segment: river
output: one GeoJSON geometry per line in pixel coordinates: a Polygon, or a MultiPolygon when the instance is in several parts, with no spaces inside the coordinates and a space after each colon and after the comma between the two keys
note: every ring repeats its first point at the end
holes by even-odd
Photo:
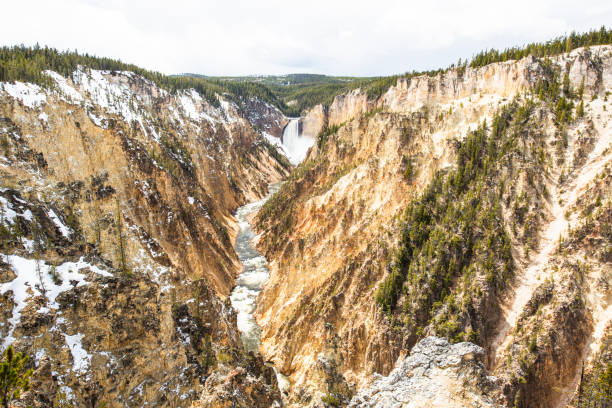
{"type": "MultiPolygon", "coordinates": [[[[261,329],[254,316],[257,298],[269,276],[269,272],[267,260],[255,247],[255,234],[251,227],[250,221],[255,214],[275,192],[279,190],[281,183],[270,184],[268,195],[261,200],[244,205],[237,210],[235,215],[239,225],[239,232],[236,239],[235,250],[243,266],[243,270],[236,280],[236,285],[230,295],[231,304],[237,312],[237,325],[244,345],[247,351],[258,353],[261,342],[261,329]]],[[[288,378],[275,369],[278,383],[281,391],[287,390],[290,385],[288,378]]]]}
{"type": "Polygon", "coordinates": [[[268,264],[266,258],[256,249],[254,240],[255,234],[249,222],[252,217],[263,205],[280,187],[280,183],[270,185],[268,195],[261,200],[240,207],[235,214],[240,228],[236,239],[235,250],[244,268],[242,272],[237,279],[235,288],[231,292],[230,299],[233,307],[237,312],[237,323],[245,348],[249,351],[258,352],[261,342],[261,328],[257,323],[254,316],[257,298],[269,276],[268,264]]]}

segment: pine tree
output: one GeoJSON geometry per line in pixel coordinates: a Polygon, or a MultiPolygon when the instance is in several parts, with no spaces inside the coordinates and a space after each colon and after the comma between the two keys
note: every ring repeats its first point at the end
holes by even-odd
{"type": "Polygon", "coordinates": [[[29,377],[31,376],[32,370],[23,370],[24,365],[29,361],[28,356],[24,356],[20,353],[15,354],[12,345],[5,350],[3,359],[0,363],[0,402],[4,408],[8,408],[11,401],[19,398],[22,391],[27,391],[30,387],[29,377]]]}
{"type": "Polygon", "coordinates": [[[404,159],[405,163],[404,174],[403,172],[404,179],[407,183],[411,183],[414,175],[414,167],[411,158],[407,155],[404,159]]]}
{"type": "Polygon", "coordinates": [[[563,92],[566,97],[571,98],[572,96],[571,84],[568,71],[564,74],[563,83],[563,92]]]}
{"type": "Polygon", "coordinates": [[[571,36],[567,38],[566,43],[565,51],[566,53],[570,52],[573,48],[572,46],[573,46],[572,42],[572,38],[571,36]]]}
{"type": "Polygon", "coordinates": [[[579,118],[584,116],[584,103],[585,102],[581,101],[576,110],[576,117],[578,117],[579,118]]]}
{"type": "Polygon", "coordinates": [[[126,244],[123,228],[123,219],[121,210],[118,198],[116,204],[116,212],[117,234],[117,238],[118,256],[122,274],[128,276],[130,273],[127,263],[126,244]]]}
{"type": "Polygon", "coordinates": [[[101,222],[102,212],[98,203],[94,200],[94,210],[95,208],[94,216],[94,220],[89,224],[93,230],[94,234],[94,241],[97,247],[100,247],[101,243],[102,224],[101,222]]]}
{"type": "MultiPolygon", "coordinates": [[[[3,205],[0,205],[0,249],[4,248],[5,245],[8,240],[10,233],[9,229],[5,226],[5,210],[3,205]]],[[[8,263],[8,254],[6,254],[5,257],[5,262],[8,263]]]]}

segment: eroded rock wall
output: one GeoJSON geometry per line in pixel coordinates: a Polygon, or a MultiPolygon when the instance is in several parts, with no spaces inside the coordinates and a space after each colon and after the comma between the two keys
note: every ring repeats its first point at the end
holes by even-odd
{"type": "MultiPolygon", "coordinates": [[[[517,291],[531,299],[533,284],[524,293],[521,284],[532,262],[547,261],[554,254],[547,249],[546,231],[559,212],[553,201],[582,195],[584,180],[595,180],[607,164],[610,138],[608,98],[612,82],[611,47],[605,46],[578,50],[545,61],[530,58],[461,71],[452,70],[434,77],[416,77],[409,82],[401,80],[377,101],[369,102],[356,91],[334,101],[332,114],[317,107],[308,120],[314,123],[345,125],[315,145],[304,163],[296,170],[278,195],[260,213],[258,224],[263,233],[259,245],[270,261],[272,276],[259,301],[258,314],[263,330],[263,353],[283,373],[290,376],[294,387],[288,402],[297,406],[313,405],[331,392],[346,400],[352,390],[368,383],[371,373],[389,374],[401,351],[410,349],[422,335],[436,330],[434,321],[405,332],[406,322],[396,322],[381,312],[373,300],[379,284],[389,273],[398,239],[401,212],[426,187],[436,173],[454,170],[457,150],[467,133],[486,121],[489,125],[497,110],[515,100],[527,103],[539,81],[547,78],[553,66],[560,84],[566,79],[573,91],[583,91],[585,114],[566,128],[558,124],[554,106],[534,110],[534,131],[548,170],[536,176],[535,188],[529,173],[506,168],[505,174],[513,174],[507,202],[517,200],[521,189],[536,195],[526,207],[534,216],[532,223],[513,230],[512,223],[518,222],[510,207],[501,210],[512,245],[513,278],[505,288],[489,291],[472,316],[477,316],[479,342],[489,356],[513,341],[512,331],[495,325],[501,319],[514,326],[513,316],[507,314],[517,291]],[[500,349],[496,339],[501,331],[504,344],[500,349]],[[526,243],[527,230],[534,236],[526,243]]],[[[581,351],[594,328],[587,323],[595,310],[603,310],[597,319],[602,325],[610,318],[605,302],[576,311],[575,318],[584,320],[583,330],[571,329],[572,315],[559,310],[559,326],[564,338],[556,347],[572,344],[581,351]]],[[[561,363],[550,354],[541,354],[542,364],[557,374],[543,389],[558,387],[572,377],[581,355],[579,351],[561,363]]],[[[519,378],[487,361],[488,366],[512,384],[507,395],[509,405],[513,404],[519,378]]],[[[528,405],[543,395],[525,390],[519,400],[528,405]]],[[[508,361],[505,354],[496,361],[508,361]]],[[[553,403],[557,396],[541,403],[553,403]]],[[[477,284],[487,287],[484,278],[477,284]]]]}
{"type": "Polygon", "coordinates": [[[237,229],[232,213],[240,205],[265,195],[269,183],[283,178],[291,167],[274,152],[255,127],[279,128],[281,114],[262,102],[265,111],[248,111],[253,102],[240,106],[219,95],[219,104],[209,102],[192,89],[171,94],[133,73],[99,71],[80,68],[67,78],[48,71],[56,86],[48,88],[18,82],[0,84],[0,203],[2,207],[2,234],[0,262],[3,323],[0,327],[4,347],[11,344],[31,357],[36,387],[28,397],[35,406],[57,406],[65,402],[81,406],[189,406],[206,388],[210,393],[235,369],[253,375],[264,399],[280,399],[275,377],[259,357],[246,355],[238,336],[235,313],[226,300],[240,266],[232,246],[237,229]],[[258,116],[255,125],[246,118],[258,116]]]}

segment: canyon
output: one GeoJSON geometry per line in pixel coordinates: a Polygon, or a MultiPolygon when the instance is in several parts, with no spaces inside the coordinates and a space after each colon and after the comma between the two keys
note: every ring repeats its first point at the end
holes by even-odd
{"type": "MultiPolygon", "coordinates": [[[[322,133],[301,166],[262,210],[257,221],[262,234],[259,246],[270,262],[271,276],[258,303],[257,318],[263,328],[261,353],[291,380],[293,392],[288,406],[313,406],[331,396],[346,404],[355,390],[370,384],[373,373],[389,374],[402,354],[413,347],[423,335],[449,335],[447,327],[458,333],[457,340],[473,341],[484,348],[483,365],[498,378],[499,404],[521,406],[551,406],[572,400],[580,371],[597,359],[601,344],[608,344],[611,317],[609,284],[610,266],[587,241],[567,241],[575,229],[609,213],[609,206],[603,204],[596,216],[584,210],[594,195],[607,203],[610,156],[610,113],[607,104],[612,79],[610,46],[576,50],[544,62],[534,57],[401,80],[375,101],[358,89],[337,97],[329,107],[316,106],[301,120],[313,133],[336,126],[335,132],[322,133]],[[437,176],[454,170],[460,144],[484,123],[490,126],[503,107],[533,105],[533,90],[552,69],[584,97],[584,116],[562,130],[547,107],[530,107],[537,120],[527,126],[539,135],[518,151],[519,156],[536,149],[541,158],[507,159],[510,167],[500,168],[504,185],[498,227],[508,232],[508,270],[499,269],[503,283],[493,287],[478,270],[471,281],[456,276],[443,296],[432,302],[433,314],[420,308],[413,313],[425,315],[415,323],[411,316],[401,317],[401,309],[409,310],[409,293],[399,296],[397,307],[386,314],[374,303],[379,286],[393,271],[393,259],[402,236],[404,210],[437,176]],[[458,306],[443,304],[454,297],[468,303],[467,316],[442,326],[444,316],[458,306]],[[519,205],[532,217],[517,219],[519,205]],[[534,164],[540,159],[547,163],[540,172],[534,164]],[[571,245],[572,251],[559,250],[562,245],[571,245]],[[467,286],[478,300],[467,297],[467,286]],[[560,147],[559,136],[568,140],[560,147]]],[[[606,242],[595,231],[584,233],[594,242],[606,242]]]]}
{"type": "Polygon", "coordinates": [[[2,349],[10,345],[30,356],[32,387],[15,406],[162,407],[417,407],[438,406],[579,407],[599,391],[597,383],[612,354],[612,168],[612,45],[599,45],[541,58],[532,56],[473,67],[463,66],[421,75],[399,77],[378,96],[358,87],[338,94],[329,103],[312,106],[299,117],[286,117],[280,107],[258,96],[219,91],[214,97],[190,88],[170,90],[134,72],[79,67],[68,76],[47,69],[48,86],[20,81],[0,82],[0,300],[2,349]]]}

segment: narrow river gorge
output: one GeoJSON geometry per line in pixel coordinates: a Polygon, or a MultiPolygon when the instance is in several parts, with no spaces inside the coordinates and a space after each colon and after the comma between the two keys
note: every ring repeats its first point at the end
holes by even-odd
{"type": "MultiPolygon", "coordinates": [[[[237,324],[245,349],[258,354],[261,343],[261,329],[254,316],[257,306],[256,302],[258,296],[269,277],[268,260],[256,249],[256,236],[251,226],[251,221],[258,211],[273,194],[279,190],[281,183],[270,184],[268,194],[263,199],[245,205],[237,209],[235,216],[239,225],[239,231],[236,239],[235,250],[244,269],[236,280],[236,285],[230,295],[231,304],[237,313],[237,324]]],[[[290,384],[288,378],[275,370],[280,390],[287,390],[290,384]]]]}
{"type": "Polygon", "coordinates": [[[32,385],[6,407],[211,408],[432,408],[559,408],[612,407],[604,391],[612,390],[612,57],[612,29],[501,51],[488,50],[456,66],[421,74],[353,79],[306,75],[220,79],[170,77],[110,59],[26,46],[0,50],[0,363],[32,385]],[[574,48],[582,40],[590,46],[574,48]]]}
{"type": "MultiPolygon", "coordinates": [[[[232,305],[238,314],[237,323],[245,348],[249,351],[258,352],[261,342],[261,328],[257,323],[254,316],[257,298],[269,276],[268,264],[266,258],[256,249],[255,234],[251,227],[251,220],[270,197],[279,190],[281,183],[274,183],[269,186],[268,194],[263,199],[242,206],[236,211],[235,216],[239,225],[239,231],[236,239],[235,250],[244,269],[236,281],[236,285],[230,295],[232,305]]],[[[292,164],[297,165],[304,159],[308,150],[313,143],[315,139],[301,134],[299,128],[299,118],[291,118],[283,131],[282,143],[289,155],[292,164]]]]}
{"type": "Polygon", "coordinates": [[[261,328],[257,323],[254,316],[257,298],[269,276],[268,264],[266,258],[256,249],[255,234],[251,227],[250,222],[257,212],[265,203],[280,188],[280,183],[270,185],[268,195],[261,200],[244,205],[237,210],[235,216],[239,225],[239,232],[236,239],[235,250],[244,269],[236,280],[236,285],[232,291],[230,297],[232,305],[237,312],[237,323],[245,348],[249,351],[258,352],[261,342],[261,328]]]}
{"type": "MultiPolygon", "coordinates": [[[[245,349],[258,354],[261,343],[261,329],[254,316],[257,306],[257,299],[270,275],[267,259],[256,249],[256,235],[251,226],[252,219],[271,196],[278,191],[282,183],[270,184],[266,197],[238,208],[235,214],[239,227],[239,231],[236,239],[235,250],[243,266],[243,270],[236,280],[236,285],[230,295],[231,304],[237,313],[237,324],[245,349]]],[[[314,142],[314,138],[301,134],[299,124],[299,118],[291,118],[283,132],[282,143],[292,164],[297,165],[304,160],[308,150],[314,142]]],[[[287,390],[290,384],[287,377],[275,370],[280,390],[287,390]]]]}

